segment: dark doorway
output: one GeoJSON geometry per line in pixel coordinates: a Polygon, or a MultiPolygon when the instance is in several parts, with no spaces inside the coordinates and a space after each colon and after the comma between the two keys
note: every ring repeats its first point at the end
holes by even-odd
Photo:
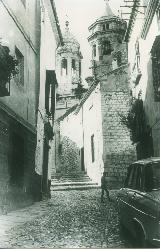
{"type": "Polygon", "coordinates": [[[81,170],[84,171],[85,171],[84,158],[84,147],[82,147],[81,150],[81,170]]]}
{"type": "Polygon", "coordinates": [[[24,168],[24,139],[17,134],[13,132],[11,136],[11,150],[10,167],[10,183],[19,186],[23,186],[24,168]]]}

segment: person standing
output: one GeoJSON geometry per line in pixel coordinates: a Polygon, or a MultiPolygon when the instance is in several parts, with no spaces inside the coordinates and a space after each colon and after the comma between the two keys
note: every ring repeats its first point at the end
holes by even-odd
{"type": "Polygon", "coordinates": [[[110,200],[108,188],[107,190],[107,185],[106,178],[107,174],[108,173],[104,172],[102,177],[101,178],[101,190],[102,188],[101,197],[101,201],[103,204],[104,200],[104,194],[106,191],[106,193],[108,200],[110,200]]]}

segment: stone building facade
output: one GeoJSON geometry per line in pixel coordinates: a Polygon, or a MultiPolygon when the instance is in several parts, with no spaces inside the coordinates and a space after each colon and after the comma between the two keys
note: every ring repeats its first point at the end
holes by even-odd
{"type": "MultiPolygon", "coordinates": [[[[76,158],[79,163],[75,163],[71,158],[72,156],[71,151],[67,154],[70,158],[70,163],[74,165],[74,172],[86,172],[91,179],[95,182],[100,183],[101,178],[103,171],[106,171],[108,176],[108,183],[110,188],[121,186],[127,170],[127,166],[135,159],[135,149],[130,139],[130,134],[128,129],[121,121],[121,116],[127,114],[130,106],[129,71],[127,49],[127,43],[123,40],[126,28],[126,22],[113,14],[108,2],[106,2],[106,9],[104,15],[95,21],[89,28],[91,34],[88,39],[92,48],[92,77],[88,77],[90,87],[78,104],[73,110],[68,111],[60,120],[60,127],[61,151],[60,158],[65,155],[67,150],[70,150],[70,145],[76,144],[76,158]],[[64,136],[67,141],[67,143],[63,143],[64,136]]],[[[65,166],[65,159],[62,164],[65,166]]]]}

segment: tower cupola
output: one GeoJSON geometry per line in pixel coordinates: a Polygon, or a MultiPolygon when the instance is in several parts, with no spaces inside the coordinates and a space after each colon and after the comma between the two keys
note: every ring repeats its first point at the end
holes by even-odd
{"type": "Polygon", "coordinates": [[[90,35],[88,38],[88,40],[92,48],[92,60],[97,67],[101,66],[101,73],[102,75],[104,70],[105,71],[109,72],[125,63],[126,63],[126,43],[123,41],[127,26],[127,22],[122,19],[114,14],[109,4],[108,0],[105,0],[105,11],[102,16],[101,16],[89,27],[90,35]],[[125,53],[124,52],[125,49],[125,53]]]}
{"type": "Polygon", "coordinates": [[[65,31],[63,35],[63,39],[64,45],[60,47],[57,49],[56,60],[56,66],[57,76],[59,84],[58,89],[58,93],[61,95],[72,95],[73,91],[77,86],[77,85],[80,81],[81,77],[81,61],[83,57],[82,56],[80,49],[80,45],[76,38],[74,36],[70,31],[69,27],[69,23],[70,22],[66,21],[65,26],[65,31]]]}

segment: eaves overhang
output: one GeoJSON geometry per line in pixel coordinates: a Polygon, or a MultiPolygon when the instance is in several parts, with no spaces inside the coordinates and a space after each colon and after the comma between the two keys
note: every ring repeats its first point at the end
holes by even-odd
{"type": "Polygon", "coordinates": [[[129,42],[130,37],[132,30],[133,29],[137,14],[138,9],[140,4],[140,0],[134,0],[134,1],[131,13],[129,20],[128,26],[125,34],[124,40],[125,42],[129,42]]]}
{"type": "Polygon", "coordinates": [[[147,6],[147,8],[145,14],[145,18],[142,28],[141,33],[141,37],[142,39],[146,39],[147,34],[151,24],[154,16],[156,12],[156,11],[160,6],[160,1],[158,0],[150,0],[147,6]]]}

